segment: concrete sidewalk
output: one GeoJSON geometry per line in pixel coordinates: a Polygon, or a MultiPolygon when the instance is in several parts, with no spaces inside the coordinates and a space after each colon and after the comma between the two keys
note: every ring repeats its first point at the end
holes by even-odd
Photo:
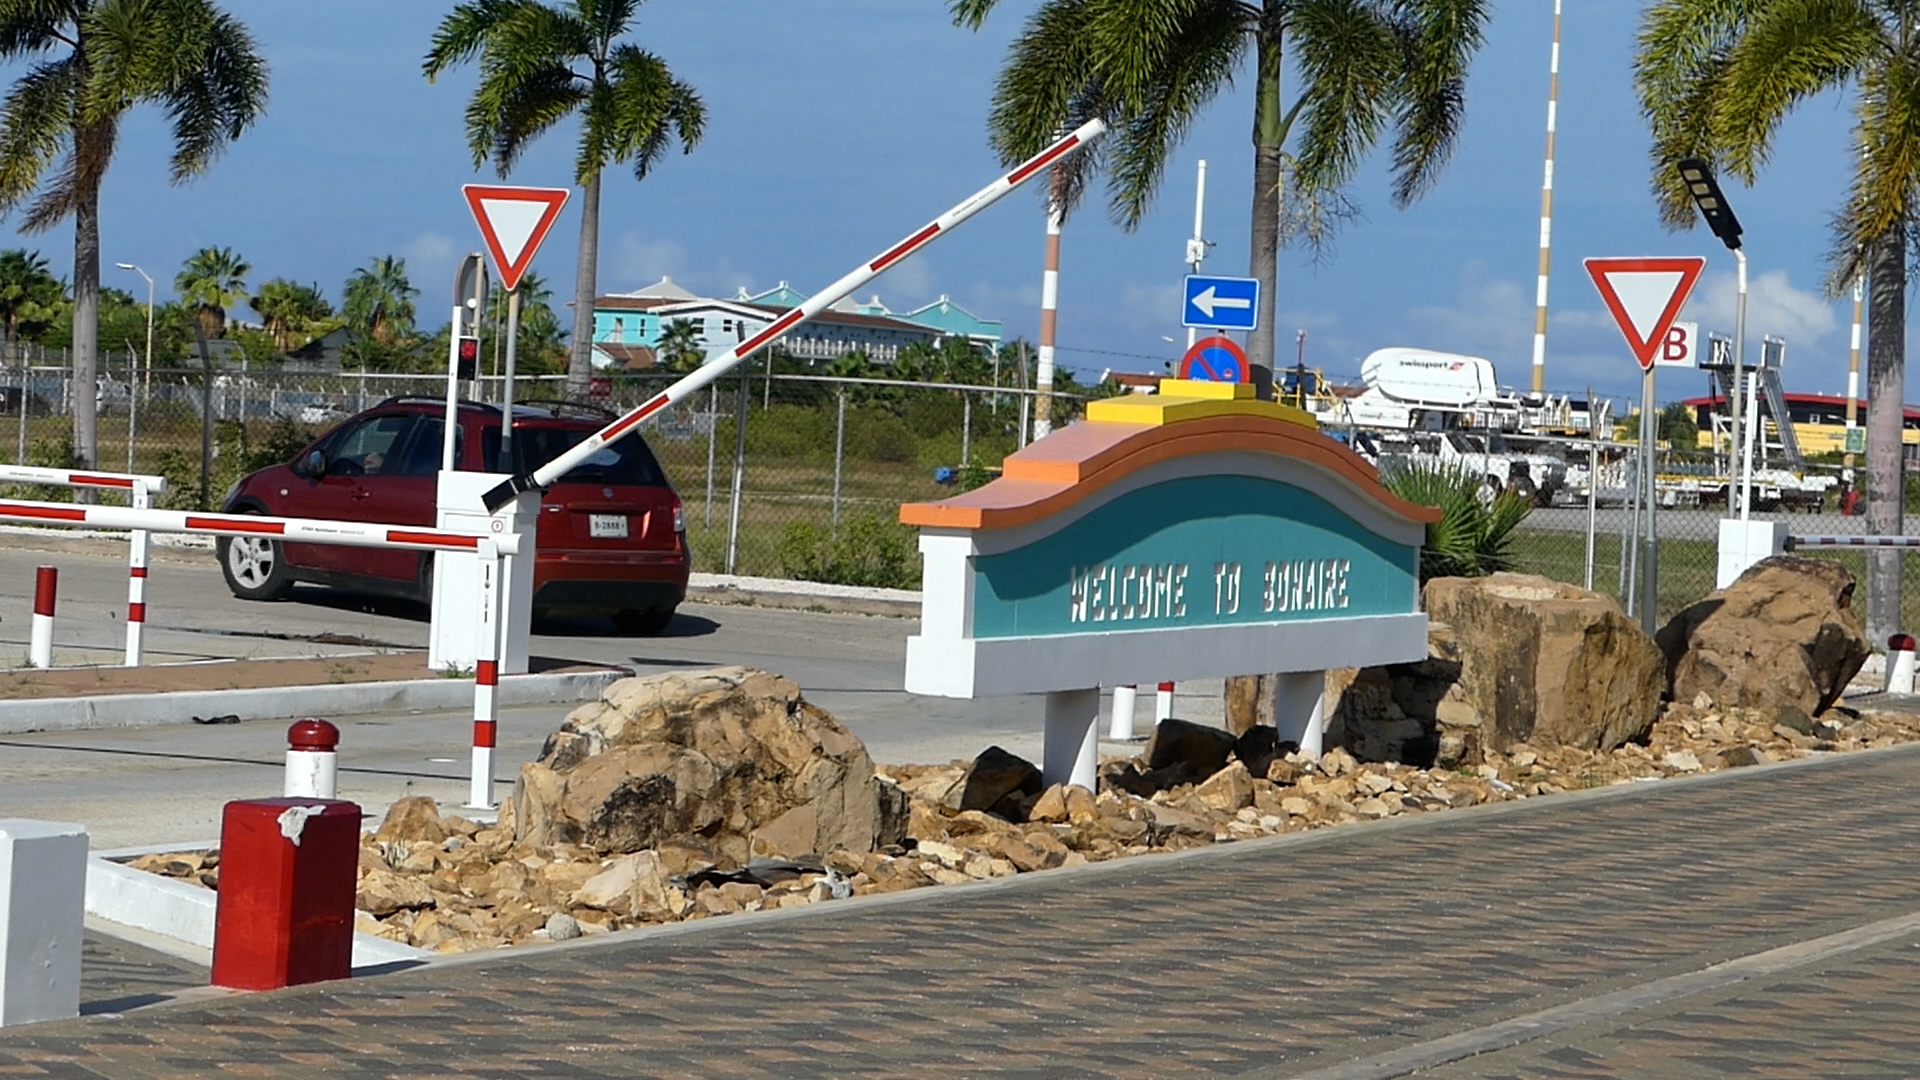
{"type": "Polygon", "coordinates": [[[222,1063],[262,1076],[963,1075],[1123,1075],[1394,1076],[1425,1068],[1449,1076],[1920,1075],[1920,845],[1910,843],[1920,747],[1912,746],[1544,798],[981,883],[716,920],[537,949],[453,958],[399,974],[267,994],[183,1000],[130,1013],[0,1032],[0,1071],[12,1075],[203,1076],[222,1063]]]}

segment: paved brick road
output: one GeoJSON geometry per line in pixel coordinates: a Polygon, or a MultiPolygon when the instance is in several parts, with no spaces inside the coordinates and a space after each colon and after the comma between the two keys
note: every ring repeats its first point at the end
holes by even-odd
{"type": "MultiPolygon", "coordinates": [[[[217,1061],[233,1076],[971,1075],[1290,1075],[1392,1051],[1920,910],[1919,746],[1805,764],[1521,803],[837,906],[696,924],[672,933],[588,942],[272,994],[199,1001],[0,1033],[0,1076],[200,1077],[217,1061]]],[[[1920,1074],[1920,975],[1913,974],[1917,935],[1811,962],[1789,972],[1623,1014],[1442,1067],[1440,1076],[1920,1074]]]]}

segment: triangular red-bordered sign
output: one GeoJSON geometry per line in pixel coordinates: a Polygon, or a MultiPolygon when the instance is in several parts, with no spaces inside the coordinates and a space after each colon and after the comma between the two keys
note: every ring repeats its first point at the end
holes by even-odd
{"type": "Polygon", "coordinates": [[[494,263],[503,288],[508,291],[515,289],[569,197],[568,189],[465,185],[463,190],[494,263]]]}
{"type": "Polygon", "coordinates": [[[1583,263],[1643,370],[1650,370],[1659,351],[1704,268],[1707,260],[1699,257],[1646,257],[1638,258],[1588,258],[1583,263]]]}

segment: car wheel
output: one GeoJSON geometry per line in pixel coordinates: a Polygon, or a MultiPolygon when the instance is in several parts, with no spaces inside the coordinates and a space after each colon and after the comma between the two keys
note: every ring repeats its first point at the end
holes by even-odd
{"type": "Polygon", "coordinates": [[[675,615],[675,608],[670,606],[665,608],[635,609],[624,609],[613,614],[611,620],[616,630],[623,634],[654,635],[661,633],[670,625],[675,615]]]}
{"type": "Polygon", "coordinates": [[[279,541],[257,536],[221,537],[217,543],[217,553],[223,574],[234,596],[243,599],[261,601],[283,600],[292,592],[293,582],[279,541]]]}

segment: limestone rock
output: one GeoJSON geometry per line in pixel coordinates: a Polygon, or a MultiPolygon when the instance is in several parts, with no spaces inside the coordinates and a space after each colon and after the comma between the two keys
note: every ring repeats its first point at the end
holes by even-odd
{"type": "Polygon", "coordinates": [[[357,887],[355,907],[377,917],[386,917],[404,909],[426,908],[433,905],[434,897],[430,890],[415,876],[400,874],[382,868],[362,869],[357,887]]]}
{"type": "Polygon", "coordinates": [[[1645,735],[1659,715],[1663,685],[1661,652],[1611,597],[1534,576],[1502,573],[1483,578],[1439,578],[1425,586],[1425,606],[1431,617],[1450,626],[1460,651],[1459,697],[1482,717],[1480,735],[1489,749],[1501,750],[1523,741],[1542,748],[1563,747],[1608,750],[1645,735]]]}
{"type": "Polygon", "coordinates": [[[1253,778],[1245,764],[1235,761],[1224,767],[1196,788],[1195,796],[1210,809],[1231,814],[1253,804],[1253,778]]]}
{"type": "Polygon", "coordinates": [[[409,843],[425,841],[437,845],[445,841],[449,834],[441,818],[437,805],[433,799],[423,796],[411,796],[395,801],[375,833],[375,838],[382,842],[404,841],[409,843]]]}
{"type": "Polygon", "coordinates": [[[1039,795],[1042,789],[1042,773],[1032,763],[997,746],[990,746],[976,757],[965,773],[955,781],[945,797],[944,804],[953,811],[990,811],[1006,797],[1014,794],[1039,795]]]}
{"type": "Polygon", "coordinates": [[[1055,784],[1045,789],[1029,809],[1028,819],[1032,822],[1043,823],[1062,823],[1068,820],[1065,785],[1055,784]]]}
{"type": "Polygon", "coordinates": [[[619,680],[596,702],[576,709],[548,740],[539,760],[523,767],[514,798],[514,838],[531,845],[579,844],[602,854],[643,851],[675,840],[692,840],[712,850],[716,862],[740,866],[751,856],[753,835],[803,807],[812,809],[782,822],[781,846],[813,853],[838,849],[871,851],[880,837],[902,831],[904,814],[899,796],[883,791],[863,745],[827,714],[806,702],[790,679],[738,667],[619,680]]]}
{"type": "Polygon", "coordinates": [[[1841,563],[1778,555],[1757,563],[1725,590],[1716,592],[1679,613],[1659,633],[1674,701],[1688,701],[1704,694],[1718,705],[1770,709],[1792,706],[1811,716],[1819,716],[1835,702],[1872,652],[1852,608],[1857,581],[1841,563]]]}

